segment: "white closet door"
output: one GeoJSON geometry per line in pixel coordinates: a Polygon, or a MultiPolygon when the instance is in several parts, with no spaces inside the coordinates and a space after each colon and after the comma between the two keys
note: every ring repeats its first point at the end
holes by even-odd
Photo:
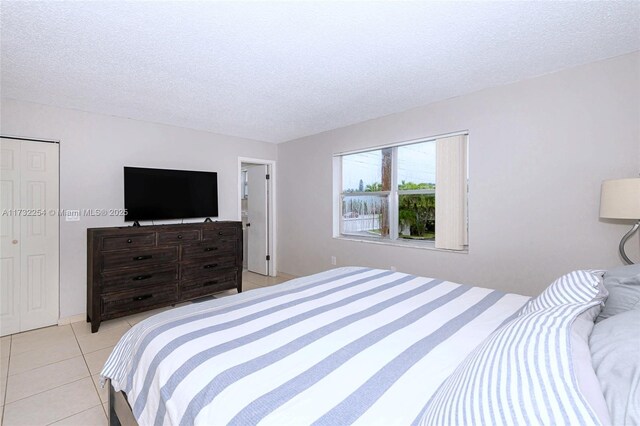
{"type": "MultiPolygon", "coordinates": [[[[2,295],[7,294],[7,303],[1,302],[2,335],[56,324],[59,316],[59,268],[58,185],[58,169],[59,165],[58,144],[2,139],[2,152],[11,153],[11,159],[2,162],[2,185],[11,188],[11,197],[7,196],[21,215],[17,216],[2,215],[2,295]],[[4,272],[6,262],[9,272],[4,272]],[[6,328],[4,318],[8,319],[6,328]],[[5,255],[5,247],[9,248],[5,255]]],[[[3,209],[10,209],[4,206],[5,195],[2,194],[3,209]]]]}
{"type": "Polygon", "coordinates": [[[264,275],[268,275],[268,263],[267,259],[268,249],[268,182],[266,178],[267,172],[267,165],[257,165],[248,168],[248,184],[249,188],[248,201],[248,225],[247,229],[248,235],[248,254],[247,265],[249,271],[264,275]]]}
{"type": "Polygon", "coordinates": [[[20,209],[20,141],[0,139],[0,209],[2,213],[0,220],[0,336],[20,332],[20,248],[19,244],[20,234],[20,217],[10,214],[15,210],[20,209]]]}

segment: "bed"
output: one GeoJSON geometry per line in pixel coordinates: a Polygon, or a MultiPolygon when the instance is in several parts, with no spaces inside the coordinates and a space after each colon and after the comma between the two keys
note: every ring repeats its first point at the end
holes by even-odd
{"type": "MultiPolygon", "coordinates": [[[[546,313],[551,307],[530,306],[529,297],[392,271],[348,266],[293,280],[279,285],[181,307],[155,315],[129,330],[114,349],[101,374],[110,386],[110,424],[171,425],[271,425],[340,425],[344,424],[393,425],[459,423],[456,417],[432,417],[440,414],[448,416],[466,407],[464,402],[448,408],[433,406],[437,396],[455,388],[457,382],[449,383],[457,375],[467,379],[474,375],[495,373],[477,368],[475,358],[488,358],[478,351],[496,339],[515,341],[516,326],[509,326],[528,308],[537,323],[544,323],[543,314],[558,323],[559,312],[546,313]],[[513,334],[504,337],[495,331],[504,329],[513,334]]],[[[578,401],[575,418],[603,424],[592,409],[581,406],[578,401]]],[[[561,351],[569,349],[550,341],[537,347],[561,351]]],[[[483,389],[478,387],[477,398],[470,394],[470,410],[483,398],[483,389]]],[[[577,315],[600,302],[592,301],[572,311],[577,315]]],[[[478,385],[485,379],[475,377],[472,385],[478,385]]],[[[567,390],[567,398],[580,399],[567,390]]],[[[516,356],[506,362],[520,362],[516,356]]],[[[540,408],[533,407],[534,417],[540,408]]]]}

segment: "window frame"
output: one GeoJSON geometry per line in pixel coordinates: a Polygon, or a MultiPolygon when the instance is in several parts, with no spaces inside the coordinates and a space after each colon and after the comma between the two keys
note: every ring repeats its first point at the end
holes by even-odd
{"type": "MultiPolygon", "coordinates": [[[[439,139],[455,136],[465,136],[469,141],[469,132],[466,130],[457,132],[428,137],[396,143],[337,153],[333,155],[334,200],[333,207],[334,215],[333,238],[339,239],[374,243],[379,244],[428,249],[460,253],[468,253],[468,245],[462,250],[452,250],[435,247],[435,240],[405,239],[399,237],[399,199],[400,195],[420,194],[435,195],[436,189],[398,190],[398,147],[428,142],[435,142],[439,139]],[[343,156],[386,149],[391,148],[391,191],[361,192],[344,192],[342,186],[342,160],[343,156]],[[342,213],[344,195],[380,196],[388,195],[389,221],[389,236],[370,236],[342,233],[343,220],[342,213]]],[[[468,198],[469,194],[468,177],[469,166],[468,161],[468,144],[465,168],[467,172],[467,191],[465,199],[466,225],[468,229],[469,218],[468,213],[468,198]]]]}

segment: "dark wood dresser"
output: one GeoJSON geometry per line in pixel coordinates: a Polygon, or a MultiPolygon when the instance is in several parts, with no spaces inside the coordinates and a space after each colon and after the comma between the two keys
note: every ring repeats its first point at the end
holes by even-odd
{"type": "Polygon", "coordinates": [[[243,243],[241,222],[209,222],[199,223],[134,227],[94,228],[87,229],[87,322],[91,322],[92,333],[98,331],[101,321],[128,315],[206,296],[229,289],[242,290],[242,263],[243,243]]]}

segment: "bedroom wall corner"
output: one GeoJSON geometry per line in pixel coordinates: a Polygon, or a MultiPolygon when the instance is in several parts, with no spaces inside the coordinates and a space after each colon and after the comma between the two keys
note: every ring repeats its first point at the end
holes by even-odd
{"type": "MultiPolygon", "coordinates": [[[[536,295],[558,276],[573,269],[616,266],[621,264],[617,248],[619,240],[631,225],[601,221],[598,216],[600,183],[605,179],[636,176],[639,171],[640,119],[640,52],[629,54],[478,92],[277,145],[280,167],[278,218],[280,270],[297,275],[308,274],[331,268],[330,257],[336,256],[338,266],[357,265],[385,268],[394,266],[401,271],[529,295],[536,295]],[[469,208],[469,254],[388,246],[332,238],[332,154],[453,132],[469,130],[470,185],[469,208]]],[[[629,256],[640,260],[640,239],[636,236],[628,245],[629,256]]]]}
{"type": "MultiPolygon", "coordinates": [[[[80,111],[3,98],[0,102],[0,133],[7,135],[60,140],[60,209],[68,210],[123,208],[123,165],[133,166],[218,171],[220,220],[238,220],[238,157],[252,157],[276,160],[276,144],[222,135],[209,132],[80,111]]],[[[67,222],[61,217],[60,224],[60,317],[63,322],[72,321],[86,312],[86,229],[90,227],[125,226],[123,217],[98,217],[82,216],[79,222],[67,222]]]]}

